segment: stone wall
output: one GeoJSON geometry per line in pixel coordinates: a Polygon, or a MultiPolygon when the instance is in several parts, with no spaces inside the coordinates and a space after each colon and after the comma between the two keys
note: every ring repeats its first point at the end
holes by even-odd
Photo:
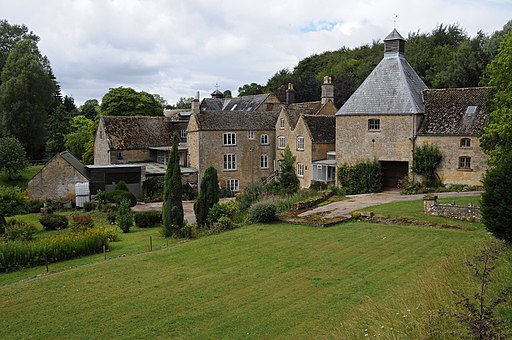
{"type": "Polygon", "coordinates": [[[437,201],[437,196],[428,195],[424,197],[424,210],[425,214],[433,215],[437,216],[441,216],[454,219],[472,221],[481,221],[481,215],[480,208],[472,205],[464,206],[457,205],[453,204],[439,204],[437,201]]]}

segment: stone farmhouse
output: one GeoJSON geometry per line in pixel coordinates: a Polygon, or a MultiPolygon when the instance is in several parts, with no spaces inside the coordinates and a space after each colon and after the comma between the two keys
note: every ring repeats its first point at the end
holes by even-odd
{"type": "Polygon", "coordinates": [[[384,40],[384,57],[371,73],[336,114],[336,161],[338,165],[345,163],[356,163],[367,160],[379,160],[383,170],[383,188],[396,188],[400,179],[413,175],[411,169],[414,149],[419,145],[428,142],[438,145],[443,154],[444,161],[439,170],[440,177],[446,183],[456,183],[478,185],[485,169],[483,152],[479,149],[478,136],[487,117],[484,104],[488,90],[479,88],[468,89],[429,90],[405,58],[405,39],[394,29],[384,40]]]}

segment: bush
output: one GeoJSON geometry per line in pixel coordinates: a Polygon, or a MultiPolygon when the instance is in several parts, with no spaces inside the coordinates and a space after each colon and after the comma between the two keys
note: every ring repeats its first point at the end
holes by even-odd
{"type": "Polygon", "coordinates": [[[414,149],[412,170],[416,173],[423,176],[425,180],[424,184],[426,187],[435,188],[440,186],[441,182],[435,171],[442,159],[442,153],[436,145],[427,143],[423,145],[414,149]]]}
{"type": "Polygon", "coordinates": [[[234,229],[238,227],[232,222],[232,221],[229,217],[225,216],[221,216],[216,222],[212,224],[211,230],[214,232],[221,232],[234,229]]]}
{"type": "Polygon", "coordinates": [[[62,215],[52,214],[45,214],[40,217],[39,221],[45,230],[59,230],[67,228],[69,223],[67,217],[62,215]]]}
{"type": "Polygon", "coordinates": [[[400,194],[403,195],[411,195],[416,194],[423,193],[427,191],[423,184],[410,178],[409,175],[398,181],[398,187],[400,190],[400,194]]]}
{"type": "Polygon", "coordinates": [[[92,218],[90,215],[86,214],[83,214],[79,215],[73,215],[72,217],[72,221],[71,228],[73,232],[83,232],[94,227],[94,223],[92,218]]]}
{"type": "Polygon", "coordinates": [[[119,227],[124,233],[128,233],[130,229],[131,226],[133,226],[133,214],[130,209],[130,202],[127,200],[122,200],[117,209],[116,222],[119,227]]]}
{"type": "Polygon", "coordinates": [[[122,190],[114,190],[106,193],[106,197],[107,201],[112,203],[119,204],[122,200],[127,199],[130,203],[131,207],[135,206],[137,202],[136,198],[131,192],[122,190]]]}
{"type": "Polygon", "coordinates": [[[30,224],[16,220],[17,219],[11,219],[7,224],[5,228],[4,237],[6,240],[13,241],[17,240],[25,242],[26,241],[32,240],[33,236],[37,230],[37,228],[30,224]]]}
{"type": "Polygon", "coordinates": [[[147,179],[143,182],[142,189],[143,191],[144,201],[148,202],[161,201],[163,200],[164,182],[164,177],[160,176],[155,177],[151,177],[147,179]]]}
{"type": "Polygon", "coordinates": [[[228,188],[227,187],[225,188],[221,188],[219,192],[219,197],[222,198],[229,198],[234,197],[234,193],[228,188]]]}
{"type": "Polygon", "coordinates": [[[338,175],[339,185],[345,188],[347,194],[356,194],[380,192],[382,187],[382,172],[380,163],[377,161],[368,161],[353,165],[346,163],[343,164],[338,167],[338,175]]]}
{"type": "Polygon", "coordinates": [[[222,217],[226,217],[232,219],[239,211],[239,207],[237,203],[233,202],[220,202],[215,204],[210,210],[208,214],[208,223],[210,226],[219,221],[222,217]]]}
{"type": "Polygon", "coordinates": [[[276,208],[275,204],[269,201],[262,201],[256,203],[252,205],[249,211],[250,220],[255,223],[267,223],[275,221],[277,219],[276,214],[276,208]]]}
{"type": "MultiPolygon", "coordinates": [[[[262,183],[253,183],[246,187],[242,192],[239,198],[240,206],[241,210],[247,210],[253,203],[257,201],[263,192],[264,192],[265,188],[262,183]]],[[[274,182],[272,183],[276,183],[278,182],[274,182]]]]}
{"type": "Polygon", "coordinates": [[[123,191],[129,192],[129,190],[126,184],[126,182],[121,180],[115,185],[114,190],[123,191]]]}
{"type": "Polygon", "coordinates": [[[316,181],[312,181],[310,187],[311,190],[318,191],[325,190],[328,188],[328,184],[324,182],[316,181]]]}
{"type": "Polygon", "coordinates": [[[104,245],[108,250],[109,239],[117,236],[112,230],[101,228],[88,229],[82,233],[73,233],[62,235],[58,235],[31,242],[25,242],[16,241],[4,243],[0,243],[0,272],[9,272],[40,265],[44,265],[46,261],[51,262],[55,262],[92,254],[102,252],[104,245]]]}
{"type": "Polygon", "coordinates": [[[97,205],[95,202],[84,202],[83,206],[84,210],[84,211],[88,212],[92,211],[96,209],[97,205]]]}
{"type": "Polygon", "coordinates": [[[44,201],[40,200],[29,200],[27,203],[27,209],[28,213],[40,213],[41,211],[41,209],[44,205],[44,201]]]}
{"type": "Polygon", "coordinates": [[[134,214],[135,225],[140,228],[149,228],[158,226],[162,224],[162,216],[160,211],[148,211],[144,212],[138,212],[134,214]]]}
{"type": "Polygon", "coordinates": [[[190,184],[186,183],[188,184],[183,184],[182,197],[183,200],[195,200],[197,197],[197,190],[193,188],[190,184]]]}

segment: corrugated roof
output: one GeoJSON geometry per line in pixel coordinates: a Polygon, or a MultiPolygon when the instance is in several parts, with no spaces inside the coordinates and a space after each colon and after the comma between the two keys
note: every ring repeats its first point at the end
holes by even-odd
{"type": "Polygon", "coordinates": [[[425,117],[418,134],[435,135],[480,135],[482,129],[488,118],[488,114],[485,105],[487,99],[491,88],[487,87],[476,87],[474,88],[463,88],[447,89],[427,90],[423,91],[425,103],[425,117]],[[472,107],[469,111],[467,107],[472,107]]]}
{"type": "Polygon", "coordinates": [[[308,127],[311,134],[312,140],[315,143],[334,143],[336,136],[336,116],[318,115],[304,115],[303,119],[305,123],[308,127]]]}
{"type": "Polygon", "coordinates": [[[387,114],[420,114],[424,113],[424,107],[421,92],[428,88],[407,61],[403,55],[398,53],[385,56],[366,79],[352,95],[335,115],[364,115],[387,114]]]}
{"type": "Polygon", "coordinates": [[[144,149],[150,147],[167,146],[172,145],[172,134],[173,130],[171,121],[165,117],[129,116],[101,116],[101,121],[103,124],[111,149],[125,150],[128,149],[144,149]]]}
{"type": "Polygon", "coordinates": [[[66,161],[76,170],[81,174],[88,179],[90,179],[89,171],[86,168],[80,160],[73,155],[73,154],[66,150],[66,151],[61,152],[59,155],[66,161]]]}
{"type": "Polygon", "coordinates": [[[194,114],[198,124],[198,129],[203,130],[221,131],[230,130],[254,131],[261,130],[274,130],[278,115],[278,111],[260,111],[256,112],[238,111],[210,111],[205,113],[194,114]]]}

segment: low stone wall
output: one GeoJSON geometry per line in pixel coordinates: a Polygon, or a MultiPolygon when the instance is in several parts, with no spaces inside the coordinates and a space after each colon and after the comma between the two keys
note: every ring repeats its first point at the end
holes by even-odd
{"type": "Polygon", "coordinates": [[[478,222],[481,221],[481,215],[480,208],[472,205],[464,206],[452,204],[439,204],[437,201],[438,196],[432,195],[428,195],[424,197],[424,210],[425,214],[427,214],[461,220],[474,221],[478,222]]]}
{"type": "Polygon", "coordinates": [[[301,210],[310,208],[319,204],[325,201],[334,195],[334,194],[330,189],[330,191],[323,195],[319,198],[312,200],[298,202],[296,206],[296,210],[301,210]]]}

